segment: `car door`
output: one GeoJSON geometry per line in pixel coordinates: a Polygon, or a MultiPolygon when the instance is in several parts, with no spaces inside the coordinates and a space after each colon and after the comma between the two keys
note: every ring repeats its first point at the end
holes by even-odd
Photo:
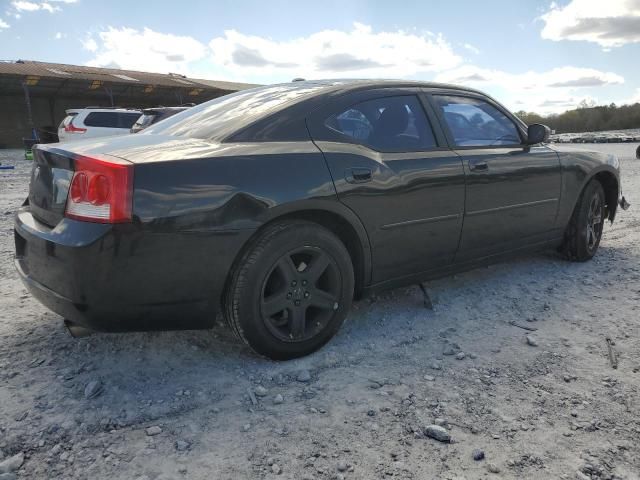
{"type": "Polygon", "coordinates": [[[558,208],[561,189],[561,175],[559,158],[555,152],[544,145],[526,145],[524,127],[499,105],[488,98],[480,95],[433,91],[429,97],[444,128],[448,141],[454,150],[463,160],[466,178],[465,214],[459,251],[456,257],[456,262],[487,256],[542,242],[549,238],[553,230],[558,208]]]}
{"type": "Polygon", "coordinates": [[[447,148],[446,141],[430,107],[422,101],[419,89],[402,89],[394,88],[350,92],[330,102],[312,114],[307,121],[312,138],[324,155],[333,178],[338,198],[358,215],[368,231],[373,257],[372,282],[377,283],[448,265],[452,262],[459,242],[464,206],[464,172],[460,157],[447,148]]]}

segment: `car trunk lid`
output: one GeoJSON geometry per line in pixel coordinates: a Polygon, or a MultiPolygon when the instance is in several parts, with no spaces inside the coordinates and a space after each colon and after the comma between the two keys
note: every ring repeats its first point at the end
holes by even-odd
{"type": "Polygon", "coordinates": [[[39,145],[34,148],[34,157],[29,190],[29,203],[32,214],[41,222],[52,227],[58,224],[64,216],[65,207],[70,183],[74,173],[73,157],[71,153],[60,149],[48,148],[39,145]]]}

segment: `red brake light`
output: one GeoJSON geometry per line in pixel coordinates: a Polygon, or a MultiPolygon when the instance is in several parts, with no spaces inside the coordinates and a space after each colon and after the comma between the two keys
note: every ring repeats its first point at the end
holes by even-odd
{"type": "Polygon", "coordinates": [[[87,129],[85,128],[80,128],[73,125],[73,118],[71,118],[68,124],[64,127],[64,131],[67,133],[85,133],[87,129]]]}
{"type": "Polygon", "coordinates": [[[133,165],[129,162],[114,157],[100,158],[80,156],[74,160],[75,170],[70,186],[65,213],[65,217],[86,221],[102,223],[120,223],[132,221],[133,173],[133,165]]]}

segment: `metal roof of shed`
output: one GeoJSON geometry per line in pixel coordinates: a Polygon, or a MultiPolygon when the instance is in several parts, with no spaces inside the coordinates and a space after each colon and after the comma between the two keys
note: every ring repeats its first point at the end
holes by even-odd
{"type": "Polygon", "coordinates": [[[111,84],[130,85],[149,85],[161,87],[196,88],[213,89],[231,92],[254,87],[258,85],[252,84],[189,78],[183,75],[170,73],[164,74],[112,68],[103,68],[23,60],[16,61],[0,61],[0,76],[29,77],[38,77],[46,79],[99,81],[111,84]]]}

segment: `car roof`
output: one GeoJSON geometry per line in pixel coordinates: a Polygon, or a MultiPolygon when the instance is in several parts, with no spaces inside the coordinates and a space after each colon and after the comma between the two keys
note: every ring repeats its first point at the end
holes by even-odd
{"type": "Polygon", "coordinates": [[[318,80],[302,80],[280,84],[290,86],[293,84],[298,85],[302,88],[313,86],[326,86],[326,88],[319,91],[315,94],[324,93],[329,90],[338,90],[345,91],[376,88],[401,88],[405,87],[434,88],[463,91],[486,95],[484,92],[471,88],[459,85],[435,82],[429,82],[413,80],[383,79],[320,79],[318,80]]]}

